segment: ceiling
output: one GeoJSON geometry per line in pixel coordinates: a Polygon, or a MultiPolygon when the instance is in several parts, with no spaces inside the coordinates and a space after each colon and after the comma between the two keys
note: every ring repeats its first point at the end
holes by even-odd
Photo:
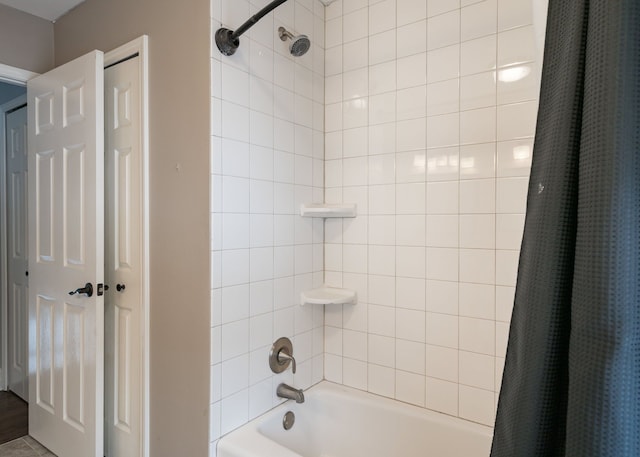
{"type": "MultiPolygon", "coordinates": [[[[54,22],[59,18],[76,6],[85,0],[0,0],[0,3],[5,5],[39,17],[54,22]]],[[[336,0],[320,0],[326,7],[336,0]]]]}
{"type": "Polygon", "coordinates": [[[42,18],[50,21],[54,21],[85,0],[0,0],[0,4],[8,6],[42,18]]]}

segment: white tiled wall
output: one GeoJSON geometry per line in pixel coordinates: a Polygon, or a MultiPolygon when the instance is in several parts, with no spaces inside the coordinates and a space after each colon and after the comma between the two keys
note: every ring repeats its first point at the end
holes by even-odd
{"type": "Polygon", "coordinates": [[[329,284],[357,289],[359,304],[328,307],[325,312],[325,378],[420,406],[489,425],[493,423],[496,395],[500,387],[523,225],[539,86],[530,0],[338,0],[326,9],[325,112],[325,195],[328,202],[356,202],[359,212],[357,219],[327,220],[325,227],[325,279],[329,284]]]}
{"type": "MultiPolygon", "coordinates": [[[[283,381],[304,389],[323,378],[323,309],[297,306],[299,291],[323,283],[323,221],[297,217],[300,202],[323,201],[324,161],[324,7],[316,0],[291,0],[264,18],[240,39],[240,48],[233,57],[223,57],[212,43],[211,70],[212,121],[211,130],[211,260],[212,264],[211,319],[211,455],[215,455],[215,441],[222,435],[266,411],[279,402],[274,394],[276,385],[283,381]],[[293,376],[290,370],[276,377],[270,372],[267,358],[272,342],[280,336],[292,337],[299,371],[293,376]],[[314,45],[303,58],[293,58],[275,32],[281,24],[295,34],[307,34],[314,45]]],[[[265,0],[212,0],[212,36],[220,25],[235,29],[269,2],[265,0]]]]}
{"type": "MultiPolygon", "coordinates": [[[[325,10],[318,0],[289,0],[243,36],[236,56],[223,58],[212,43],[212,105],[211,196],[212,214],[211,455],[215,455],[215,440],[278,403],[274,388],[281,380],[305,388],[323,378],[485,424],[492,424],[505,350],[524,215],[539,83],[530,0],[338,0],[325,10]],[[296,306],[299,291],[322,283],[357,289],[358,305],[317,308],[296,306]],[[357,202],[359,216],[354,219],[319,221],[296,216],[300,202],[357,202]],[[293,338],[300,374],[270,375],[266,359],[271,342],[282,335],[293,338]],[[293,59],[275,33],[280,24],[310,37],[314,46],[305,57],[293,59]]],[[[265,0],[212,0],[212,35],[221,24],[235,29],[269,1],[265,0]]]]}

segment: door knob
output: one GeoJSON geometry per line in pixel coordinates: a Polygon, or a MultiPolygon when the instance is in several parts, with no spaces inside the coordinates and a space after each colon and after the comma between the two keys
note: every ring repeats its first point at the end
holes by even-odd
{"type": "Polygon", "coordinates": [[[126,287],[125,284],[118,284],[116,285],[116,289],[119,293],[120,292],[124,291],[126,287]]]}
{"type": "Polygon", "coordinates": [[[90,298],[93,294],[93,287],[91,283],[86,283],[84,287],[69,292],[69,295],[84,294],[88,295],[86,296],[90,298]]]}

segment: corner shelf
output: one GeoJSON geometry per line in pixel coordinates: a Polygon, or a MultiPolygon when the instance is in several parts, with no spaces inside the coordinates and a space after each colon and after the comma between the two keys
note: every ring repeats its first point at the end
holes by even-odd
{"type": "Polygon", "coordinates": [[[345,289],[324,286],[319,288],[301,292],[301,305],[310,304],[316,304],[320,305],[327,304],[357,304],[357,295],[355,291],[349,289],[345,289]]]}
{"type": "Polygon", "coordinates": [[[304,217],[316,217],[320,218],[339,217],[356,217],[357,208],[356,204],[302,204],[300,208],[300,215],[304,217]]]}

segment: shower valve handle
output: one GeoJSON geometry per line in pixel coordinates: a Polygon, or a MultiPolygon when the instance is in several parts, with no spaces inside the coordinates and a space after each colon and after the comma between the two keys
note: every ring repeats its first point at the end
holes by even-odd
{"type": "Polygon", "coordinates": [[[292,354],[287,353],[286,348],[283,348],[282,350],[278,352],[278,357],[277,355],[278,362],[279,364],[284,365],[288,363],[290,361],[292,364],[292,371],[295,375],[296,371],[296,361],[292,354]]]}
{"type": "Polygon", "coordinates": [[[286,337],[282,337],[275,341],[269,353],[269,365],[273,373],[281,373],[287,369],[291,364],[293,373],[296,373],[296,361],[293,355],[293,348],[291,340],[286,337]]]}

